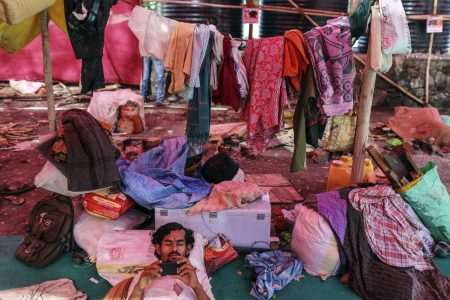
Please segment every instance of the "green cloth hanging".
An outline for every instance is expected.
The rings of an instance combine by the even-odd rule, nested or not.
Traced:
[[[372,0],[362,0],[358,7],[356,9],[348,18],[349,20],[352,37],[355,40],[365,33],[369,17],[371,12]]]
[[[198,146],[206,144],[209,140],[210,128],[211,95],[209,87],[210,77],[211,55],[210,56],[212,44],[214,40],[214,33],[211,32],[206,51],[206,54],[201,67],[199,76],[200,76],[200,88],[194,88],[194,92],[193,99],[189,100],[187,121],[186,134],[190,146]]]
[[[308,102],[314,102],[315,104],[316,92],[314,78],[311,65],[310,65],[305,75],[301,91],[298,102],[296,106],[293,118],[294,140],[294,147],[295,145],[293,156],[291,163],[291,172],[295,172],[301,170],[306,170],[306,109],[308,105]]]

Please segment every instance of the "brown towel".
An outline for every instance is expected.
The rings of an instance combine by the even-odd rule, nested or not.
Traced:
[[[164,62],[164,66],[166,70],[172,73],[172,80],[168,89],[168,93],[177,93],[185,90],[186,86],[185,84],[186,78],[190,76],[192,59],[193,39],[193,33],[196,25],[187,23],[178,22],[175,27],[170,38],[168,50]]]

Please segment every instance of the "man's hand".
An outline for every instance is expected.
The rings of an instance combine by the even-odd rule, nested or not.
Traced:
[[[198,300],[209,300],[209,298],[206,294],[202,286],[199,282],[197,277],[196,270],[187,258],[184,257],[177,260],[177,264],[182,264],[177,270],[178,275],[174,277],[180,280],[193,289],[196,295]]]
[[[153,282],[156,278],[161,277],[162,268],[160,267],[161,261],[157,261],[144,268],[144,270],[141,276],[138,284],[140,289],[145,289],[145,287]]]
[[[141,299],[144,289],[150,284],[157,278],[161,277],[162,268],[160,267],[161,261],[159,260],[144,268],[144,270],[142,273],[138,283],[134,289],[132,293],[131,299]]]
[[[182,281],[193,289],[194,289],[201,285],[199,284],[195,270],[195,269],[190,262],[186,257],[184,257],[179,259],[178,258],[177,263],[182,266],[180,266],[177,270],[177,275],[175,277]]]

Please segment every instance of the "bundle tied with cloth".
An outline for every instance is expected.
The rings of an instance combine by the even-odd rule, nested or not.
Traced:
[[[116,160],[118,154],[109,137],[106,131],[95,118],[86,111],[78,109],[71,109],[63,113],[62,118],[62,126],[59,128],[55,137],[45,142],[38,148],[41,154],[60,172],[67,178],[67,190],[75,192],[90,191],[117,185],[120,181],[120,177],[116,165]]]

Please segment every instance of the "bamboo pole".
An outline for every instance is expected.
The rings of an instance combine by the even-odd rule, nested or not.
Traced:
[[[434,39],[434,33],[431,33],[429,40],[428,53],[426,66],[425,81],[425,90],[424,101],[425,105],[429,105],[429,79],[430,73],[429,75],[430,69],[430,65],[432,50]],[[433,6],[433,10],[432,15],[435,16],[437,12],[437,8],[438,0],[434,0]]]
[[[40,17],[42,37],[42,45],[44,68],[44,74],[46,90],[48,111],[49,126],[50,132],[56,132],[56,118],[55,103],[53,94],[52,71],[52,67],[50,53],[49,37],[48,28],[48,19],[47,10],[40,11]]]

